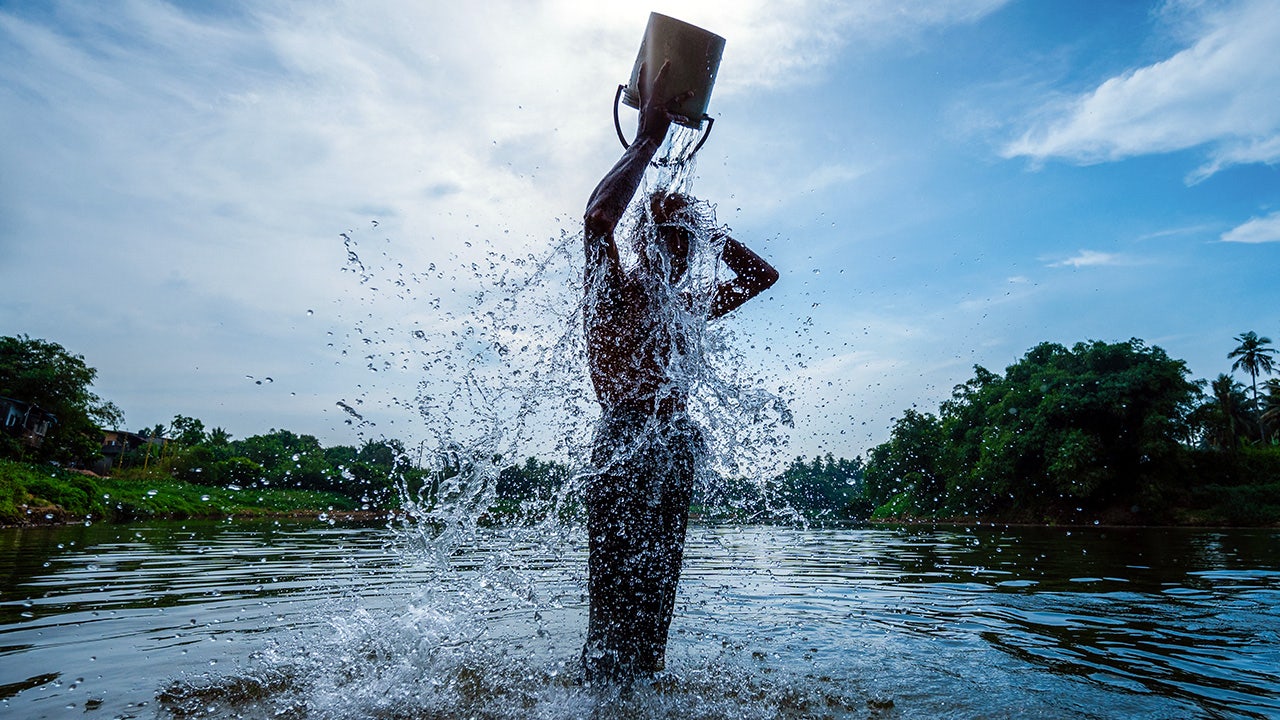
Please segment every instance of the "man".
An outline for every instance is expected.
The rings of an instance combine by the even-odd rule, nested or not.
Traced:
[[[687,97],[688,93],[667,94],[667,63],[651,79],[647,68],[641,67],[638,136],[593,192],[585,214],[586,300],[584,316],[590,374],[603,415],[593,444],[593,473],[587,484],[590,616],[583,661],[587,681],[625,680],[662,669],[673,608],[696,466],[704,450],[702,435],[685,411],[696,362],[696,336],[705,321],[728,313],[772,285],[779,275],[765,260],[723,233],[715,232],[709,240],[723,243],[722,259],[737,277],[719,284],[709,302],[700,303],[681,283],[687,273],[691,248],[708,230],[693,200],[683,195],[660,191],[650,196],[647,211],[632,233],[638,260],[632,269],[622,267],[615,231],[672,122],[669,109]]]

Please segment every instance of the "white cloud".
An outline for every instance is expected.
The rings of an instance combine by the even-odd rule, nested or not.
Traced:
[[[1254,218],[1222,234],[1220,239],[1225,242],[1252,243],[1280,242],[1280,210],[1260,218]]]
[[[1077,255],[1057,262],[1049,263],[1048,267],[1071,267],[1075,268],[1116,265],[1120,263],[1121,257],[1115,254],[1089,250],[1081,250]]]
[[[772,0],[740,0],[702,3],[678,2],[636,2],[637,10],[651,6],[654,10],[700,24],[727,38],[725,61],[719,78],[717,92],[737,93],[755,88],[802,84],[809,81],[808,71],[825,67],[848,45],[880,44],[914,36],[923,30],[975,22],[1005,4],[1010,0],[864,0],[854,3],[838,0],[776,2]]]
[[[1133,156],[1208,146],[1209,161],[1187,178],[1194,183],[1232,164],[1280,161],[1280,107],[1275,90],[1280,84],[1280,63],[1276,62],[1276,48],[1280,46],[1280,14],[1272,0],[1245,0],[1201,17],[1200,31],[1191,45],[1168,59],[1106,80],[1094,90],[1048,110],[1053,119],[1037,125],[1002,149],[1006,157],[1024,156],[1039,159],[1058,157],[1082,163],[1111,161]]]
[[[1155,231],[1141,235],[1136,238],[1137,241],[1157,240],[1172,237],[1180,237],[1197,235],[1212,231],[1218,226],[1210,224],[1197,224],[1180,227],[1168,228],[1167,229]]]
[[[866,175],[869,170],[864,167],[856,167],[843,163],[838,164],[825,164],[816,168],[798,185],[811,191],[845,183],[858,179]]]
[[[0,9],[0,135],[22,141],[0,143],[0,284],[10,291],[0,311],[25,320],[15,330],[63,342],[100,368],[101,392],[120,402],[135,425],[182,413],[217,415],[210,407],[255,408],[253,421],[205,418],[242,434],[275,424],[323,435],[312,405],[262,407],[263,388],[239,380],[268,373],[304,393],[337,394],[361,381],[340,380],[323,348],[323,322],[341,337],[360,316],[367,327],[393,327],[398,306],[371,292],[352,302],[339,231],[360,228],[361,257],[390,267],[383,278],[414,270],[492,251],[517,256],[545,246],[564,229],[574,233],[585,197],[619,152],[608,115],[613,86],[627,78],[649,9],[675,14],[729,39],[716,93],[729,96],[810,82],[851,40],[882,40],[979,18],[1005,1],[843,3],[826,0],[711,2],[612,2],[495,0],[483,3],[410,2],[255,2],[192,13],[161,0],[126,0],[110,3],[65,3],[52,10]],[[772,183],[837,183],[856,177],[857,169],[795,159]],[[471,276],[458,272],[457,286],[422,291],[460,304]],[[182,391],[130,395],[143,385]],[[25,298],[46,297],[51,286],[60,290],[36,309]]]

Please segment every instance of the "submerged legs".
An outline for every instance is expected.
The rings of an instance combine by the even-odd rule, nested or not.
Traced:
[[[606,426],[597,436],[593,459],[599,472],[589,479],[587,488],[590,614],[583,663],[587,681],[622,680],[662,669],[681,565],[696,460],[701,443],[697,428],[685,423],[667,425],[666,432],[649,432],[643,437],[619,437],[635,426],[628,422],[629,428]]]

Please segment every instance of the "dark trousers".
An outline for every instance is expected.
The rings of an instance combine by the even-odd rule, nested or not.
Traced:
[[[627,680],[637,675],[652,673],[663,668],[669,626],[672,618],[697,462],[704,451],[700,430],[685,416],[662,420],[638,414],[611,413],[604,418],[594,440],[593,461],[596,472],[588,480],[586,494],[589,539],[588,586],[590,605],[587,639],[582,655],[586,680]]]

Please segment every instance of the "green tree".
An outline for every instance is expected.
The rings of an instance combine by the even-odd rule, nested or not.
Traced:
[[[871,450],[865,470],[867,499],[895,510],[935,516],[993,512],[1020,517],[1072,513],[1076,508],[1145,503],[1158,495],[1157,486],[1179,463],[1193,432],[1189,417],[1201,392],[1182,361],[1170,359],[1162,350],[1135,339],[1126,343],[1080,342],[1070,349],[1050,342],[1036,346],[1001,376],[976,366],[974,379],[957,387],[937,417],[908,410],[892,429],[890,441]]]
[[[134,433],[144,439],[142,445],[127,452],[122,460],[122,466],[147,470],[160,468],[163,460],[169,456],[170,450],[171,430],[161,422],[138,430]]]
[[[1262,420],[1270,427],[1280,427],[1280,380],[1271,379],[1266,382],[1267,394],[1263,406]],[[1274,432],[1269,440],[1275,443],[1280,432]]]
[[[891,514],[913,511],[922,514],[930,514],[942,504],[946,480],[939,463],[939,449],[943,444],[942,426],[937,416],[908,409],[894,424],[889,442],[876,447],[870,451],[864,473],[863,493],[866,500],[876,508],[893,507]]]
[[[1273,373],[1274,349],[1267,346],[1272,342],[1270,338],[1260,337],[1253,331],[1248,331],[1234,338],[1240,344],[1228,354],[1228,358],[1235,358],[1232,368],[1233,372],[1242,368],[1250,374],[1255,416],[1258,426],[1259,438],[1266,438],[1266,433],[1263,425],[1262,412],[1257,387],[1257,376],[1261,373],[1269,374]]]
[[[1225,374],[1220,374],[1210,385],[1211,397],[1197,409],[1194,415],[1194,421],[1200,428],[1203,441],[1210,448],[1235,451],[1246,431],[1250,421],[1248,412],[1249,402],[1242,384]]]
[[[347,445],[338,445],[323,449],[324,455],[327,461],[332,466],[340,471],[349,471],[358,463],[359,451],[355,447]]]
[[[534,499],[545,499],[556,492],[569,475],[568,467],[554,462],[544,462],[529,456],[523,464],[514,464],[503,468],[498,474],[495,487],[495,493],[498,499],[515,503],[520,503]]]
[[[232,438],[231,434],[221,427],[214,427],[209,432],[207,438],[208,443],[215,447],[228,446]]]
[[[86,364],[82,356],[72,354],[58,344],[22,335],[0,337],[0,395],[33,404],[55,416],[56,420],[42,444],[27,453],[33,459],[69,462],[91,462],[99,456],[102,442],[100,427],[115,429],[123,420],[119,408],[92,392],[90,388],[98,372]],[[15,442],[0,441],[0,452],[16,457],[23,448]]]
[[[203,422],[196,418],[176,414],[171,424],[173,439],[182,445],[189,447],[205,443],[206,437]]]
[[[822,457],[816,457],[809,463],[799,456],[783,471],[777,481],[780,486],[780,497],[792,508],[811,521],[838,521],[852,519],[857,515],[864,519],[873,508],[863,507],[858,501],[862,495],[863,468],[861,459],[850,460],[836,457],[829,453]]]
[[[405,450],[401,441],[394,439],[369,440],[360,449],[356,457],[357,461],[379,468],[390,471],[402,466],[407,466]]]
[[[343,462],[337,463],[344,471],[344,477],[350,485],[346,491],[362,497],[383,498],[392,492],[398,480],[411,470],[402,441],[394,439],[368,440],[357,452],[352,448],[344,448],[353,452],[350,457],[343,451]],[[333,461],[335,448],[330,448],[325,454]]]
[[[335,490],[341,488],[343,481],[342,473],[329,463],[317,438],[310,435],[299,435],[287,430],[272,430],[268,434],[249,437],[233,443],[237,453],[262,467],[263,472],[259,480],[260,484],[311,490]]]

